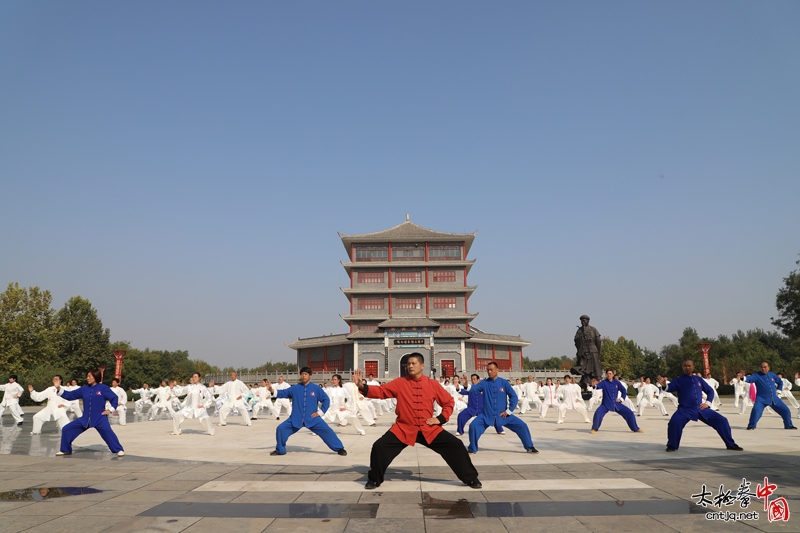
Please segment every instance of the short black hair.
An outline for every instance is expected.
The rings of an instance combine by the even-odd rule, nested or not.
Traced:
[[[10,376],[9,374],[9,379],[14,379],[16,382],[18,379],[18,378],[16,374],[11,374]]]
[[[115,381],[116,382],[119,384],[119,378],[118,380],[115,376],[115,378],[113,378],[111,382],[112,382],[112,385]]]
[[[306,366],[301,368],[300,371],[301,375],[303,373],[307,373],[310,375],[314,374],[313,373],[311,369],[311,368]]]
[[[63,382],[63,379],[61,375],[55,375],[54,378],[56,377],[59,378],[60,381]]]
[[[411,357],[416,358],[419,360],[420,364],[424,364],[425,360],[424,361],[424,357],[421,353],[415,352],[408,355],[409,360]]]
[[[477,374],[471,374],[470,378],[475,377],[476,379],[477,377],[479,381],[480,380],[480,376]]]
[[[499,369],[499,365],[494,361],[490,361],[490,362],[486,364],[487,369],[490,365],[493,365]]]

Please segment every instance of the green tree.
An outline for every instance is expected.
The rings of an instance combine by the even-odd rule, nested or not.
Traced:
[[[103,365],[113,369],[113,357],[110,347],[110,329],[104,329],[95,309],[89,300],[76,296],[69,299],[61,310],[57,312],[55,319],[55,343],[58,361],[71,375],[77,379],[84,377],[87,370]]]
[[[784,285],[778,292],[776,296],[776,305],[779,315],[777,319],[773,317],[771,320],[772,324],[778,328],[786,335],[794,340],[800,340],[800,270],[793,270],[787,277],[783,279]],[[800,259],[796,262],[800,267]]]
[[[620,336],[616,342],[609,338],[603,338],[603,343],[600,355],[600,361],[603,368],[606,369],[613,368],[619,376],[624,377],[632,378],[635,366],[632,353],[627,341],[624,337]]]
[[[0,369],[9,373],[19,373],[43,363],[52,361],[55,354],[53,331],[54,312],[51,308],[52,297],[49,291],[43,291],[38,287],[22,288],[16,283],[9,283],[7,290],[0,295]]]

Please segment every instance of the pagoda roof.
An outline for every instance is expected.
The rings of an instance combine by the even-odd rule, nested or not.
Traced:
[[[434,333],[434,338],[458,338],[465,339],[470,338],[474,335],[466,332],[463,328],[441,328]]]
[[[351,340],[368,339],[383,339],[385,336],[384,332],[380,331],[372,331],[362,330],[360,331],[356,331],[348,335],[347,338]]]
[[[484,332],[470,325],[471,340],[476,342],[485,341],[490,341],[497,344],[512,345],[527,346],[531,344],[531,341],[526,340],[519,336],[503,335]]]
[[[440,323],[425,317],[407,317],[405,318],[399,317],[397,318],[391,318],[378,324],[378,328],[396,328],[419,327],[439,327]]]
[[[391,242],[414,241],[465,241],[465,257],[478,231],[471,233],[455,233],[443,232],[426,228],[418,225],[410,221],[407,214],[406,221],[394,227],[384,230],[370,233],[347,235],[338,233],[348,253],[350,252],[350,244],[356,242],[380,242],[387,241]]]
[[[288,347],[292,349],[308,348],[320,346],[326,346],[340,344],[350,344],[351,342],[348,338],[349,333],[345,333],[343,334],[333,334],[301,339],[300,337],[296,342],[288,343],[283,343]]]

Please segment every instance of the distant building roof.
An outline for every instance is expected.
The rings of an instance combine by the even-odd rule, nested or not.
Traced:
[[[354,242],[376,242],[391,241],[395,242],[408,241],[465,241],[465,257],[478,231],[471,233],[454,233],[444,232],[428,229],[411,222],[407,219],[406,221],[392,228],[376,232],[361,234],[346,235],[338,233],[349,255],[350,251],[350,244]]]
[[[351,342],[348,338],[348,332],[343,334],[334,334],[302,339],[298,339],[297,341],[290,343],[285,343],[286,346],[293,349],[309,348],[319,346],[328,346],[336,344],[348,344]]]
[[[411,317],[407,318],[391,318],[378,324],[378,328],[397,328],[420,327],[438,327],[440,323],[427,318],[414,318]]]

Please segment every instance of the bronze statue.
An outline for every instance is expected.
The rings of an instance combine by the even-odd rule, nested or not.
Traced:
[[[589,325],[590,318],[586,315],[581,315],[580,320],[582,325],[578,329],[574,338],[574,342],[577,349],[577,364],[571,369],[571,373],[577,375],[581,376],[580,383],[581,389],[586,390],[590,386],[592,378],[600,380],[604,378],[599,358],[602,345],[601,337],[597,329]]]

